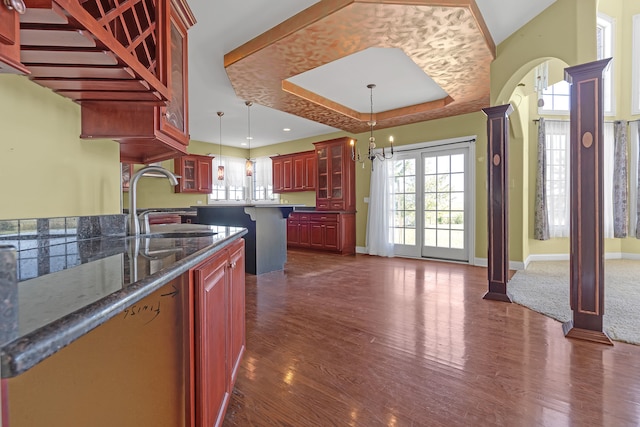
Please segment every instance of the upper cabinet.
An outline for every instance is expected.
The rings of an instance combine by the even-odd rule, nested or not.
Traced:
[[[20,61],[20,45],[19,22],[19,13],[24,13],[25,9],[24,3],[20,0],[13,0],[8,2],[0,1],[0,73],[7,73],[28,74],[28,71]]]
[[[134,0],[123,2],[108,0],[26,0],[27,11],[21,18],[21,60],[29,70],[34,81],[78,102],[81,106],[81,138],[109,138],[121,142],[121,162],[149,163],[176,157],[185,153],[189,140],[187,102],[187,31],[196,21],[185,0]]]
[[[179,183],[176,187],[176,192],[185,193],[201,193],[208,194],[212,192],[212,157],[196,155],[187,155],[174,159],[174,170],[178,178]]]
[[[316,180],[316,162],[315,151],[309,151],[271,157],[272,162],[273,193],[295,192],[302,191],[311,191],[315,190]]]
[[[355,211],[355,163],[351,159],[349,137],[344,137],[325,141],[314,143],[317,163],[316,204],[316,210],[326,210]]]

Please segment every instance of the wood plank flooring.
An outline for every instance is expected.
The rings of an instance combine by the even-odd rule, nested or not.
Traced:
[[[519,305],[481,299],[487,289],[487,269],[432,261],[371,257],[366,255],[344,256],[289,250],[285,271],[247,277],[247,348],[223,426],[640,426],[640,347],[616,342],[613,347],[564,338],[560,323]]]

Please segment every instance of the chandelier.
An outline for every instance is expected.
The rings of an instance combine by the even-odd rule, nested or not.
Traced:
[[[220,182],[224,180],[224,167],[222,164],[222,117],[224,114],[224,112],[218,111],[217,114],[219,118],[219,159],[217,171],[217,178]]]
[[[373,89],[377,86],[374,84],[368,84],[366,88],[370,89],[370,118],[368,122],[370,129],[370,133],[367,158],[371,161],[371,167],[373,172],[373,162],[375,158],[381,161],[387,160],[392,158],[394,154],[394,149],[393,145],[394,141],[393,136],[389,136],[390,148],[390,153],[385,152],[385,148],[383,146],[381,150],[376,150],[375,138],[373,132],[373,128],[378,123],[374,120],[373,105]],[[355,147],[355,140],[350,140],[352,160],[360,163],[364,166],[365,160],[361,158],[360,152]]]

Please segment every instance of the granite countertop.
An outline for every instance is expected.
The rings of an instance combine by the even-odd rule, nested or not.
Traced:
[[[291,204],[287,204],[265,203],[229,203],[225,204],[218,204],[200,205],[192,206],[191,208],[201,209],[204,208],[229,207],[245,207],[268,208],[294,208],[303,206],[305,205]]]
[[[103,236],[80,240],[77,235],[43,235],[4,237],[0,241],[0,245],[10,245],[17,248],[17,330],[11,340],[1,346],[2,378],[18,375],[123,311],[206,259],[247,232],[245,228],[183,224],[152,225],[152,233],[165,233],[153,237]],[[20,280],[20,269],[29,271],[25,279]],[[191,233],[185,237],[175,234],[184,231]]]

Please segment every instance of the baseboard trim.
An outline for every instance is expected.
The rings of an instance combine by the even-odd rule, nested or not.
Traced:
[[[363,254],[368,254],[367,249],[366,247],[356,246],[355,249],[356,253]]]
[[[525,267],[529,265],[530,262],[541,261],[569,261],[571,256],[567,253],[562,253],[560,254],[533,254],[528,256],[524,263]],[[640,254],[632,253],[611,252],[609,253],[605,253],[604,258],[607,260],[621,259],[628,260],[640,260]]]
[[[512,270],[521,270],[525,269],[525,265],[523,262],[517,261],[510,261],[509,264],[509,269]],[[486,258],[474,258],[474,264],[472,265],[483,267],[488,267],[488,259]]]

